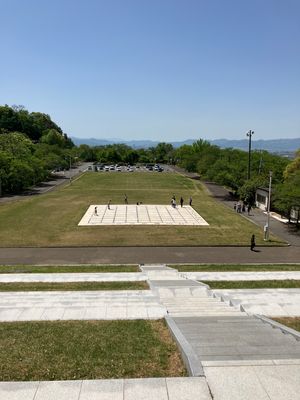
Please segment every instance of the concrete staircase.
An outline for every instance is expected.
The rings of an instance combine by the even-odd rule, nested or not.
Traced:
[[[300,341],[290,334],[285,334],[279,329],[232,306],[218,297],[206,286],[196,281],[183,278],[176,270],[162,265],[158,266],[143,266],[142,271],[146,273],[153,293],[158,297],[167,310],[168,316],[172,321],[169,326],[176,338],[184,338],[185,346],[190,348],[198,360],[205,366],[241,363],[246,365],[250,364],[255,365],[263,363],[279,363],[283,360],[300,359]]]
[[[212,365],[203,361],[220,362],[238,360],[261,360],[300,359],[300,342],[295,339],[292,335],[284,334],[278,329],[272,327],[271,325],[251,316],[225,316],[199,317],[188,318],[184,317],[174,318],[174,321],[194,350],[200,361],[205,365]]]

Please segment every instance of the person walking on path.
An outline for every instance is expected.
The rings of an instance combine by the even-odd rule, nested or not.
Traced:
[[[182,208],[183,206],[184,200],[182,196],[180,199],[180,204]]]
[[[98,214],[97,213],[97,206],[96,205],[94,209],[94,213],[97,217]]]
[[[192,197],[190,197],[189,200],[189,205],[192,206]]]
[[[125,194],[124,199],[125,204],[128,205],[128,199],[127,194]]]
[[[247,208],[247,212],[249,216],[252,208],[250,204],[249,204]]]
[[[108,210],[110,210],[111,200],[110,201],[109,199],[108,204],[107,206]]]
[[[255,245],[256,245],[255,241],[255,237],[254,233],[251,237],[251,243],[250,247],[251,251],[254,251]]]

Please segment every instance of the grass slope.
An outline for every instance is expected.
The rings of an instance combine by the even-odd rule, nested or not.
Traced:
[[[87,291],[110,290],[145,290],[150,289],[146,281],[131,282],[129,281],[115,281],[113,282],[69,282],[65,283],[61,282],[44,282],[20,282],[4,283],[0,283],[0,292],[7,291]]]
[[[86,173],[69,185],[65,186],[41,196],[28,198],[15,202],[0,205],[0,246],[123,246],[176,245],[180,246],[197,245],[248,245],[252,234],[256,234],[257,244],[264,245],[262,230],[233,211],[213,199],[203,187],[201,183],[175,173],[158,174],[154,173],[130,173],[126,174],[108,173]],[[186,200],[192,195],[194,209],[211,225],[205,226],[106,226],[79,227],[78,223],[90,204],[106,204],[111,199],[113,204],[122,204],[124,200],[124,193],[126,193],[130,204],[134,204],[138,201],[147,204],[170,204],[170,199],[174,193],[178,199],[181,195]],[[273,244],[279,244],[273,237]]]
[[[255,281],[200,281],[210,286],[211,289],[261,289],[294,288],[300,288],[300,280],[259,280]]]
[[[287,326],[300,332],[300,317],[284,317],[276,318],[272,317],[272,319],[282,324]]]
[[[270,271],[268,272],[277,271],[300,271],[300,264],[203,264],[199,265],[195,264],[196,265],[168,265],[171,267],[181,272],[219,272],[236,271],[243,272],[250,271],[257,272]]]
[[[69,265],[62,266],[56,265],[49,266],[39,265],[0,265],[0,274],[3,273],[7,274],[8,273],[101,273],[136,272],[140,272],[139,266],[129,265],[81,265],[75,266]]]
[[[178,350],[163,320],[155,321],[135,320],[133,321],[94,321],[24,322],[0,323],[0,381],[7,381],[72,380],[83,379],[139,378],[144,377],[186,376],[186,372]]]

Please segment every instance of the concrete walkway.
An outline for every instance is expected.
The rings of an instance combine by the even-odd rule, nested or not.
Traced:
[[[62,282],[60,283],[75,282],[102,282],[139,281],[144,281],[147,279],[147,275],[142,273],[116,273],[110,272],[112,273],[20,273],[0,274],[0,283],[21,282],[48,282],[55,283]]]
[[[206,377],[170,378],[128,379],[76,381],[15,382],[0,382],[0,399],[7,400],[230,400],[295,400],[299,397],[300,387],[300,382],[299,378],[300,368],[299,364],[281,365],[240,366],[214,367],[204,367]]]
[[[100,380],[66,381],[24,382],[0,382],[0,399],[3,400],[155,400],[211,400],[211,396],[205,378],[186,377],[188,378],[165,378],[131,379]]]
[[[57,291],[51,292],[47,291],[41,292],[1,292],[0,315],[0,322],[11,321],[56,320],[105,320],[128,319],[156,319],[163,318],[166,313],[165,307],[160,304],[158,300],[150,291],[124,290],[120,291]]]
[[[247,271],[243,272],[235,271],[230,271],[226,272],[181,272],[180,275],[185,277],[189,279],[201,281],[250,281],[273,280],[300,280],[300,271],[289,271],[259,272],[255,272]]]

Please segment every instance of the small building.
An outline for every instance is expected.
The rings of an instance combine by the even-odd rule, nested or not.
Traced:
[[[270,189],[261,187],[256,190],[255,199],[255,203],[256,207],[261,209],[265,212],[268,208],[268,206],[269,190]]]
[[[268,209],[269,190],[270,189],[261,187],[256,190],[255,199],[255,203],[256,207],[262,209],[260,210],[267,211]],[[298,222],[300,218],[300,208],[296,206],[290,210],[290,215],[280,214],[283,215],[292,222],[294,222],[298,223]],[[272,200],[271,202],[270,208],[271,210]]]
[[[293,207],[290,214],[291,220],[298,222],[300,219],[300,207]]]

